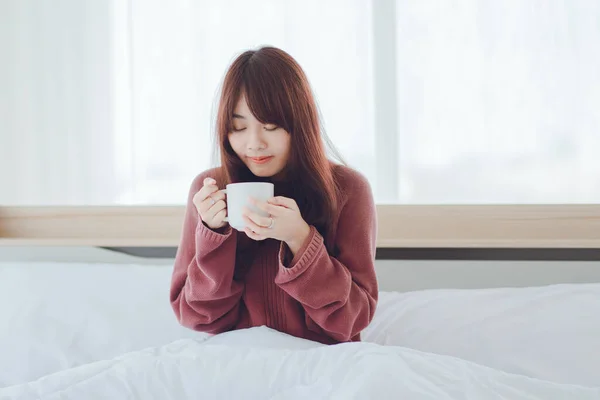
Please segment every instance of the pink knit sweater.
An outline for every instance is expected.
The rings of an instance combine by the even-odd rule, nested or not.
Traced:
[[[334,166],[334,174],[343,191],[335,239],[335,257],[329,254],[318,231],[313,226],[305,244],[290,262],[291,254],[285,243],[271,239],[256,243],[244,234],[229,227],[219,232],[211,230],[201,221],[191,199],[200,188],[205,177],[215,177],[214,171],[207,171],[196,177],[190,190],[181,241],[176,258],[172,278],[170,301],[180,324],[192,329],[215,334],[231,330],[264,325],[295,336],[328,344],[360,340],[360,333],[372,320],[378,297],[378,287],[374,269],[376,230],[376,213],[370,185],[362,175],[345,166]]]

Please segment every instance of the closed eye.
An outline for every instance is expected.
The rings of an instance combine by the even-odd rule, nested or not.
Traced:
[[[233,132],[240,132],[245,130],[246,128],[247,127],[238,128],[234,127],[233,130]]]
[[[263,128],[267,131],[274,131],[278,129],[279,129],[279,127],[275,125],[270,125],[272,126],[266,126]]]

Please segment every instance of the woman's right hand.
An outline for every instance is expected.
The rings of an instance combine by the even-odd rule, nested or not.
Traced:
[[[225,218],[227,214],[227,209],[226,198],[224,190],[219,190],[214,179],[210,178],[204,178],[203,187],[194,195],[193,202],[202,220],[210,229],[217,229],[227,225]]]

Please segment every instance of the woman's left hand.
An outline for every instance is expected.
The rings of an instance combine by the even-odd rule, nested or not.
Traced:
[[[255,240],[263,240],[269,238],[280,240],[286,243],[294,255],[302,246],[309,235],[310,231],[310,227],[302,217],[299,208],[294,200],[286,197],[279,196],[272,198],[265,202],[254,199],[250,200],[256,207],[268,213],[271,217],[264,217],[247,209],[244,210],[244,219],[246,223],[245,233],[251,238]]]

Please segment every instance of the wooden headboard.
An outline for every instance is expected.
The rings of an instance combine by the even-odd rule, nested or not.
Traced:
[[[458,205],[454,206],[418,205],[378,205],[378,248],[577,248],[600,249],[600,205]],[[184,206],[85,206],[49,207],[0,207],[0,245],[121,246],[150,247],[165,246],[169,247],[178,246],[184,211]]]

